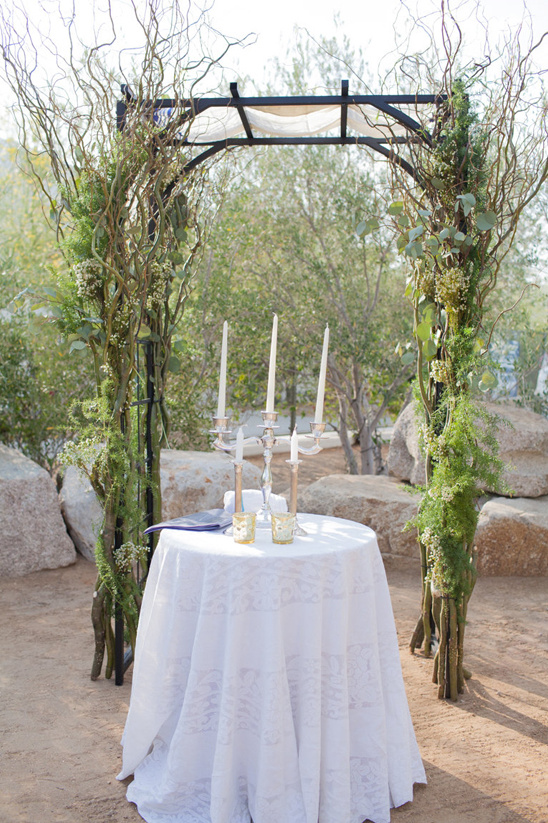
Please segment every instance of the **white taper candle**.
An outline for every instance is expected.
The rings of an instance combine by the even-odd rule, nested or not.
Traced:
[[[221,357],[219,383],[218,397],[217,416],[219,418],[225,418],[226,389],[227,354],[227,348],[228,326],[227,321],[224,321],[222,338]]]
[[[266,404],[265,412],[274,412],[275,379],[276,363],[278,317],[274,313],[271,341],[270,356],[268,378]]]
[[[319,423],[323,422],[323,411],[325,388],[329,339],[329,328],[327,325],[324,334],[322,354],[320,371],[317,394],[316,407],[314,419],[314,422]]]
[[[240,426],[237,433],[236,442],[235,463],[243,463],[243,457],[244,437],[243,428]]]
[[[291,436],[290,445],[291,450],[290,453],[290,462],[298,462],[298,440],[297,429],[295,428]]]

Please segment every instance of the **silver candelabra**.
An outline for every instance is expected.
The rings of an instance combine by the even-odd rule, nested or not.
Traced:
[[[271,463],[274,446],[279,443],[292,441],[290,436],[277,437],[273,431],[280,427],[276,425],[279,412],[271,411],[262,411],[263,424],[259,424],[263,431],[262,436],[252,436],[244,439],[243,444],[262,444],[264,465],[261,477],[262,506],[257,515],[257,528],[270,528],[271,513],[270,504],[270,498],[272,490],[272,478]],[[214,428],[209,432],[215,435],[214,448],[228,453],[236,450],[236,441],[229,442],[226,438],[232,433],[230,427],[230,418],[213,416]],[[298,466],[302,461],[287,460],[290,466],[291,476],[290,510],[295,516],[295,534],[300,535],[307,534],[297,522],[297,492]],[[314,444],[308,448],[298,445],[298,453],[306,455],[315,455],[322,450],[320,443],[321,438],[325,430],[326,423],[310,422],[311,434],[307,436],[314,440]],[[233,460],[235,471],[235,511],[242,511],[242,487],[241,483],[243,463]]]

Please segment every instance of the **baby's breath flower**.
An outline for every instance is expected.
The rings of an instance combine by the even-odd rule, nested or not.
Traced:
[[[147,548],[129,541],[114,550],[113,554],[118,570],[125,572],[130,572],[135,562],[144,562],[147,552]]]
[[[93,299],[103,287],[104,277],[103,267],[99,261],[91,259],[87,259],[73,266],[73,273],[76,285],[77,292],[81,297]]]

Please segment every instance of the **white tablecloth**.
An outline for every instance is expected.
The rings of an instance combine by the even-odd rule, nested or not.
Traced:
[[[309,534],[284,547],[272,544],[269,531],[259,532],[254,545],[240,545],[220,533],[163,531],[151,565],[140,617],[130,707],[123,737],[123,766],[119,779],[135,773],[126,795],[148,823],[246,823],[313,823],[390,823],[390,809],[413,799],[413,783],[426,781],[409,715],[388,588],[374,532],[358,523],[313,515],[300,515],[299,520]]]

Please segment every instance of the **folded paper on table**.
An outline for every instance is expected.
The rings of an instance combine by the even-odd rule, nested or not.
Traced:
[[[144,533],[146,534],[163,529],[191,530],[195,531],[212,530],[227,527],[232,521],[231,514],[223,509],[217,508],[183,516],[159,523],[147,528]]]
[[[248,489],[242,491],[243,503],[243,509],[246,511],[258,511],[262,507],[263,499],[261,490]],[[277,512],[282,512],[287,511],[287,502],[285,498],[279,495],[271,494],[269,498],[269,502],[271,510]],[[225,511],[230,513],[234,512],[234,491],[232,490],[225,493],[223,501]]]

